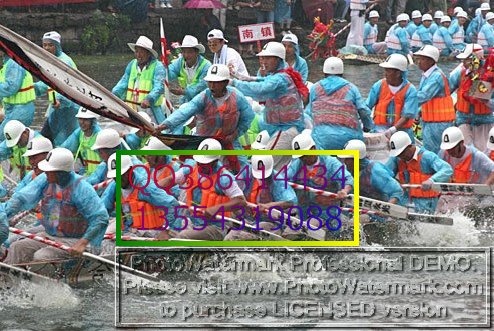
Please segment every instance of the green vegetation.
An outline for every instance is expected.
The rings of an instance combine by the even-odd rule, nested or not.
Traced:
[[[130,28],[130,18],[126,15],[110,13],[105,13],[97,11],[91,18],[85,28],[81,37],[82,45],[81,49],[84,54],[93,54],[98,53],[104,55],[111,47],[117,47],[126,41],[121,40],[119,36],[119,31],[123,31]]]

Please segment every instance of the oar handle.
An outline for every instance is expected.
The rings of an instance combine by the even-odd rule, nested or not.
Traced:
[[[93,185],[94,190],[96,190],[96,191],[100,189],[106,188],[112,181],[113,183],[113,179],[109,179],[107,180],[97,184]]]

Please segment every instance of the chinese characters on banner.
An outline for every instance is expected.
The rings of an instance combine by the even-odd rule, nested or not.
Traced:
[[[274,26],[273,22],[269,22],[267,23],[256,24],[248,25],[238,26],[239,39],[240,43],[246,43],[266,40],[270,40],[275,39],[275,35]]]

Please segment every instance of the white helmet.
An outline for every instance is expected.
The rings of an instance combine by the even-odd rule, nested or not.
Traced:
[[[424,14],[422,17],[422,21],[431,21],[433,20],[431,15],[429,14]]]
[[[144,119],[152,125],[154,125],[151,118],[149,114],[148,114],[144,111],[139,111],[138,114]],[[130,132],[135,134],[136,133],[141,129],[133,127],[130,130]]]
[[[334,57],[330,57],[325,60],[323,67],[323,73],[328,74],[343,74],[344,70],[344,66],[343,62],[340,58]]]
[[[117,174],[116,172],[117,170],[116,158],[117,154],[113,153],[108,159],[107,164],[108,170],[107,174],[107,178],[116,178]],[[122,155],[121,158],[121,168],[120,175],[122,175],[132,168],[133,165],[131,156],[129,155]]]
[[[354,139],[349,141],[348,141],[345,146],[345,150],[357,150],[359,154],[359,159],[362,159],[366,157],[366,146],[364,142],[360,140]],[[353,156],[351,155],[342,155],[338,157],[341,158],[353,158]]]
[[[443,23],[447,22],[451,22],[451,18],[447,15],[443,15],[445,16],[441,17],[441,21],[439,22]]]
[[[440,148],[443,150],[448,150],[454,148],[459,142],[464,141],[464,136],[461,130],[457,127],[452,126],[448,128],[443,131],[442,136],[442,142]]]
[[[263,48],[261,52],[257,54],[258,58],[260,56],[273,56],[283,59],[281,60],[285,60],[286,54],[286,50],[283,44],[279,42],[268,42]]]
[[[38,136],[29,141],[28,143],[26,152],[22,155],[25,157],[32,156],[51,151],[53,148],[53,146],[50,140],[42,136]]]
[[[390,139],[390,156],[395,157],[401,154],[408,146],[412,144],[412,142],[409,136],[406,132],[402,131],[398,131],[392,135]]]
[[[443,17],[444,15],[444,13],[443,12],[438,10],[438,12],[437,10],[434,14],[434,19],[439,19]]]
[[[230,79],[230,72],[228,66],[227,66],[223,64],[215,64],[209,67],[207,74],[204,78],[205,81],[216,82],[225,81],[229,81]]]
[[[414,10],[412,13],[411,17],[413,18],[411,19],[419,18],[423,17],[422,16],[421,12],[418,10]]]
[[[489,132],[489,137],[487,143],[487,148],[490,150],[494,150],[494,126]]]
[[[198,147],[198,150],[206,150],[204,151],[210,150],[217,151],[222,150],[222,148],[221,144],[218,140],[210,138],[206,138],[208,139],[203,140]],[[218,155],[193,155],[193,159],[199,163],[204,164],[208,164],[219,159],[221,157]]]
[[[486,3],[482,3],[480,7],[481,12],[482,11],[487,10],[491,10],[489,2],[484,2]]]
[[[419,55],[431,58],[437,63],[439,59],[440,55],[440,53],[438,49],[434,46],[430,45],[424,45],[420,50],[414,53],[414,55]]]
[[[459,6],[457,6],[456,8],[455,6],[453,13],[456,14],[464,10],[463,9],[463,8]]]
[[[380,67],[392,69],[396,69],[401,71],[404,72],[408,70],[408,61],[407,59],[404,55],[396,53],[389,56],[388,57],[383,63],[379,64]]]
[[[6,123],[6,124],[4,128],[4,135],[6,139],[6,143],[7,147],[12,147],[16,145],[20,139],[21,135],[25,131],[26,127],[24,124],[17,120],[11,120]]]
[[[379,11],[373,10],[369,13],[369,18],[379,18],[380,16],[378,12]]]
[[[120,136],[119,134],[116,130],[109,128],[102,130],[98,133],[94,144],[91,148],[92,150],[96,150],[104,148],[115,148],[120,145]]]
[[[44,172],[57,171],[63,171],[68,172],[73,171],[73,167],[74,159],[73,155],[71,151],[65,148],[55,148],[50,151],[46,157],[46,159],[38,163],[38,168]]]
[[[88,119],[95,118],[95,119],[99,117],[99,115],[83,107],[80,107],[75,117],[78,118]]]
[[[171,150],[171,148],[169,147],[156,137],[150,137],[150,138],[141,149],[142,150]]]
[[[465,11],[461,11],[457,13],[456,17],[458,18],[462,17],[463,18],[468,19],[468,15]]]
[[[298,38],[295,34],[289,33],[288,33],[282,38],[282,42],[290,42],[296,45],[298,45]]]
[[[292,149],[295,150],[309,150],[316,145],[310,134],[305,133],[302,133],[293,138],[292,143]],[[292,158],[299,158],[303,156],[304,155],[293,155]]]
[[[464,49],[462,53],[458,54],[457,57],[459,59],[464,59],[468,58],[474,54],[479,58],[483,58],[484,56],[484,52],[482,46],[478,44],[467,44]]]
[[[410,19],[408,14],[404,13],[400,14],[399,14],[396,19],[396,22],[405,21],[409,21]]]
[[[486,15],[486,21],[488,21],[492,19],[494,19],[494,13],[492,12],[488,12]]]
[[[251,149],[256,150],[264,150],[266,147],[270,139],[270,136],[267,130],[263,130],[256,136],[255,140],[251,145]]]
[[[273,156],[269,155],[253,155],[251,159],[252,169],[252,174],[254,178],[259,179],[267,178],[272,175],[273,171],[274,163]]]

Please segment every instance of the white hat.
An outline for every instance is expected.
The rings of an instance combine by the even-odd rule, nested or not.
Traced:
[[[344,66],[343,62],[340,58],[334,57],[330,57],[325,60],[323,67],[323,73],[328,74],[343,74],[344,70]]]
[[[261,52],[257,54],[258,58],[260,56],[273,56],[281,58],[283,60],[285,60],[286,54],[286,50],[283,44],[278,42],[268,42],[263,48]]]
[[[282,42],[291,42],[296,45],[298,45],[298,38],[295,34],[289,33],[282,38]]]
[[[136,42],[137,43],[128,43],[128,47],[129,46],[131,50],[135,52],[135,47],[137,46],[143,48],[147,50],[156,58],[158,57],[158,53],[153,49],[153,43],[148,37],[144,36],[140,36]]]
[[[61,36],[58,32],[54,31],[49,31],[51,32],[47,32],[44,34],[42,39],[49,39],[55,41],[59,43],[61,43]]]
[[[362,159],[366,157],[366,146],[364,142],[360,140],[354,139],[347,142],[344,148],[346,150],[357,150],[359,154],[359,159]],[[353,158],[353,156],[351,155],[340,155],[339,158]]]
[[[464,10],[463,9],[463,8],[459,6],[457,6],[456,8],[455,6],[453,13],[456,14]]]
[[[169,147],[160,140],[157,138],[153,136],[154,137],[150,137],[150,138],[141,149],[142,150],[171,150],[171,148]]]
[[[22,134],[25,130],[26,128],[24,124],[17,120],[9,120],[4,127],[4,135],[6,139],[6,146],[8,147],[12,147],[16,145],[20,139]]]
[[[431,21],[433,20],[431,15],[429,14],[424,14],[422,17],[422,21]]]
[[[489,2],[485,2],[487,3],[482,3],[480,7],[481,12],[482,11],[485,10],[491,10]]]
[[[440,54],[438,49],[434,46],[430,45],[424,45],[420,50],[414,53],[414,55],[418,55],[427,57],[431,58],[437,63],[439,59]]]
[[[144,111],[139,111],[138,114],[144,119],[152,125],[154,125],[150,116]],[[141,129],[133,127],[132,128],[131,130],[130,128],[130,132],[135,134],[137,132]]]
[[[305,133],[302,133],[293,138],[292,143],[292,149],[295,150],[309,150],[316,145],[310,134]],[[299,158],[303,156],[304,155],[292,155],[292,158]]]
[[[404,131],[398,131],[392,135],[390,139],[390,156],[395,157],[401,154],[408,146],[412,144],[412,142],[408,134]]]
[[[404,55],[396,53],[389,56],[388,57],[383,63],[379,64],[380,67],[393,69],[397,69],[403,72],[407,71],[408,69],[408,61],[407,59]]]
[[[489,137],[487,143],[487,148],[490,150],[494,150],[494,127],[490,129],[489,133]]]
[[[107,164],[108,170],[107,174],[107,178],[116,178],[117,174],[116,173],[117,168],[116,161],[116,153],[113,153],[108,159]],[[131,156],[129,155],[121,155],[121,168],[120,175],[122,175],[132,168],[133,165]]]
[[[418,10],[414,10],[412,13],[412,19],[419,18],[423,17],[422,16],[421,12]]]
[[[488,21],[494,18],[494,13],[492,12],[488,12],[486,15],[486,21]]]
[[[267,178],[271,176],[273,172],[274,163],[273,156],[269,155],[253,155],[251,159],[252,169],[252,174],[254,178],[259,179],[263,179]]]
[[[444,15],[444,13],[443,12],[438,10],[438,12],[437,10],[434,14],[434,19],[439,19],[443,17]]]
[[[25,157],[32,156],[51,151],[53,148],[53,146],[50,140],[42,136],[38,136],[29,141],[28,143],[26,152],[21,156]]]
[[[461,130],[457,127],[452,126],[444,130],[442,134],[442,138],[440,148],[443,150],[448,150],[454,148],[459,142],[464,141],[464,136]]]
[[[204,78],[205,81],[213,82],[228,81],[230,80],[230,71],[227,65],[223,64],[214,64],[208,69],[207,74]]]
[[[228,40],[225,39],[222,31],[218,29],[213,29],[208,33],[207,38],[208,41],[212,39],[221,39],[228,43]]]
[[[410,19],[408,15],[409,14],[403,13],[401,14],[399,14],[396,19],[397,22],[404,21],[409,21]]]
[[[442,23],[447,22],[451,22],[451,18],[447,15],[443,15],[445,16],[441,17],[441,21],[440,22]]]
[[[121,142],[119,133],[115,130],[110,128],[107,128],[102,130],[97,134],[95,142],[91,148],[92,150],[96,150],[104,148],[115,148],[120,145]]]
[[[199,43],[197,38],[193,36],[189,35],[185,35],[183,39],[182,43],[180,47],[183,48],[195,48],[199,50],[199,53],[204,53],[205,51],[205,47],[201,44]]]
[[[55,171],[62,171],[69,172],[73,170],[74,157],[71,151],[65,148],[54,148],[47,154],[46,159],[38,163],[38,168],[44,172]]]
[[[208,138],[204,140],[203,140],[198,147],[198,150],[211,150],[215,151],[222,150],[222,148],[221,143],[217,140],[212,138]],[[193,155],[193,159],[199,163],[204,164],[208,164],[219,159],[221,157],[218,155]]]
[[[462,53],[458,54],[456,57],[459,59],[464,59],[468,58],[473,54],[480,58],[483,58],[484,52],[482,46],[478,44],[467,44],[464,49]]]
[[[99,118],[99,115],[83,107],[80,107],[76,115],[74,116],[77,118],[89,119],[94,118]]]
[[[468,18],[468,14],[464,11],[461,11],[457,13],[456,17],[459,18],[461,17],[466,19]]]
[[[379,18],[380,17],[378,11],[374,10],[372,10],[369,14],[369,18],[377,18],[375,17]]]
[[[256,136],[255,140],[251,145],[251,149],[256,150],[264,150],[266,147],[270,139],[270,136],[267,130],[263,130]]]

